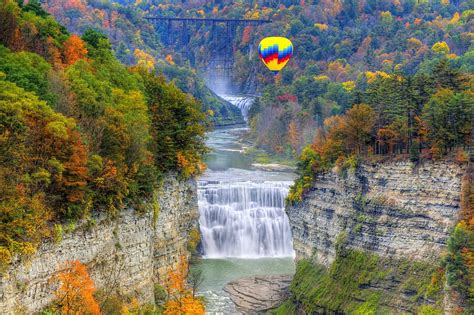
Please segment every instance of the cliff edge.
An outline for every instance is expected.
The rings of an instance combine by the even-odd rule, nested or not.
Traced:
[[[42,245],[35,254],[26,261],[16,262],[0,279],[0,307],[2,314],[31,313],[40,311],[52,302],[55,285],[51,280],[65,261],[78,260],[86,265],[98,289],[118,292],[123,295],[134,296],[143,301],[154,301],[153,293],[154,283],[162,282],[167,271],[175,266],[182,255],[189,256],[187,245],[190,231],[197,226],[199,216],[195,180],[190,180],[185,182],[179,181],[173,176],[167,176],[159,193],[157,193],[158,215],[151,213],[140,214],[134,209],[124,209],[115,220],[109,219],[104,216],[97,217],[95,225],[88,227],[80,226],[72,232],[64,234],[62,241],[57,243],[49,242]]]
[[[334,170],[323,174],[316,175],[313,186],[305,194],[301,203],[287,207],[298,262],[298,270],[291,287],[292,299],[280,310],[304,312],[308,313],[326,311],[354,312],[367,311],[399,313],[420,311],[421,306],[446,310],[449,306],[444,301],[444,275],[440,267],[450,233],[457,221],[460,203],[462,180],[465,168],[459,164],[443,161],[435,162],[427,161],[417,166],[408,161],[393,161],[376,164],[365,163],[352,170],[338,173]]]

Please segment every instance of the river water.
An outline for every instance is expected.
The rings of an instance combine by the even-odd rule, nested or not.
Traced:
[[[206,298],[206,309],[208,314],[229,314],[235,311],[234,305],[223,289],[226,283],[239,278],[255,275],[292,274],[295,269],[290,226],[284,210],[284,202],[295,176],[293,173],[257,170],[253,165],[254,161],[248,156],[244,154],[245,146],[241,141],[242,137],[249,130],[245,126],[215,130],[209,133],[207,145],[212,149],[206,160],[208,169],[198,181],[198,197],[203,253],[203,259],[192,267],[202,271],[204,281],[198,293]],[[225,98],[242,110],[245,118],[249,107],[249,100],[233,96]]]

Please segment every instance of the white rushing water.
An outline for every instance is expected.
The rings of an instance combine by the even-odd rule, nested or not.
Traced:
[[[239,140],[246,129],[241,128],[220,129],[211,133],[207,144],[214,150],[207,161],[209,168],[198,183],[198,199],[203,252],[205,258],[252,258],[275,257],[293,257],[294,253],[289,222],[284,210],[285,200],[295,174],[257,170],[252,167],[252,162],[243,152],[243,148]],[[245,118],[251,105],[252,99],[247,97],[227,96],[223,95],[224,98],[241,109]]]
[[[284,204],[291,181],[266,181],[262,182],[246,181],[229,182],[230,181],[199,181],[198,192],[202,241],[205,256],[209,258],[230,257],[250,258],[269,257],[287,257],[293,255],[290,226],[284,210]]]
[[[243,96],[223,95],[221,95],[221,97],[239,108],[245,121],[248,121],[248,114],[249,112],[254,99],[253,97]]]

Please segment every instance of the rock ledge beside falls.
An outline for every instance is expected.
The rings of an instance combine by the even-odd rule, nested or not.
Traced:
[[[236,306],[237,310],[245,314],[249,314],[264,313],[277,307],[283,303],[289,297],[289,288],[293,275],[269,275],[267,276],[258,276],[242,278],[228,283],[223,290],[229,293],[230,297]]]

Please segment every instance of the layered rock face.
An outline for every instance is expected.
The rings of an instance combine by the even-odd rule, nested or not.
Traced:
[[[273,309],[281,305],[283,301],[287,299],[289,295],[289,288],[292,279],[292,275],[269,275],[265,276],[258,276],[243,278],[230,282],[224,287],[224,291],[229,292],[230,297],[235,304],[237,309],[244,314],[266,314]]]
[[[349,171],[341,175],[331,172],[318,176],[311,190],[305,194],[303,202],[295,206],[288,207],[287,211],[292,229],[297,259],[310,258],[317,263],[328,266],[334,261],[336,253],[336,239],[344,232],[347,247],[373,253],[383,257],[407,258],[426,261],[438,260],[446,245],[450,229],[456,223],[460,202],[461,181],[464,171],[462,167],[454,163],[442,162],[425,162],[417,167],[408,161],[361,165],[356,171]]]
[[[65,261],[78,260],[86,264],[97,288],[135,296],[144,301],[152,301],[154,283],[162,281],[166,272],[177,264],[181,255],[189,255],[187,248],[189,231],[197,226],[199,216],[197,202],[196,185],[194,181],[179,182],[172,176],[167,176],[156,199],[160,209],[157,220],[153,213],[140,214],[132,209],[123,210],[117,219],[111,220],[103,217],[98,217],[94,226],[77,228],[74,232],[65,234],[59,244],[49,243],[43,244],[34,256],[27,261],[16,263],[0,280],[0,307],[2,314],[29,313],[39,311],[52,302],[55,284],[52,280]]]

